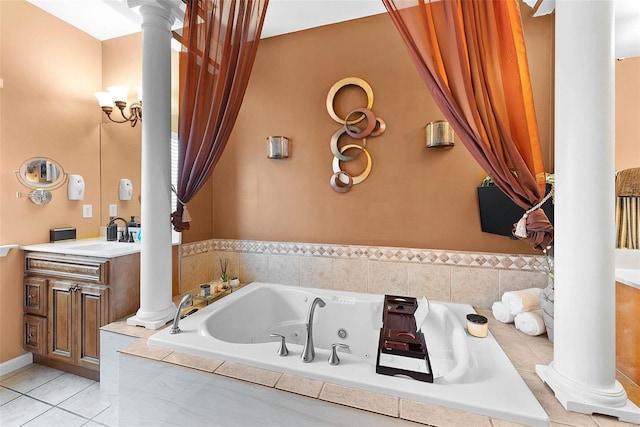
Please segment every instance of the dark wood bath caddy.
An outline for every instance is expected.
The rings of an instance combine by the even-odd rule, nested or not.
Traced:
[[[376,367],[376,372],[385,375],[404,375],[420,381],[433,383],[433,375],[426,343],[423,333],[417,329],[414,314],[418,308],[417,298],[389,295],[385,295],[383,313],[383,326],[380,331],[379,346]]]

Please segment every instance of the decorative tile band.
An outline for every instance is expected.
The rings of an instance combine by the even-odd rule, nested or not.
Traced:
[[[200,253],[216,251],[250,253],[284,255],[325,257],[339,259],[357,259],[375,261],[403,262],[424,264],[490,268],[519,271],[540,271],[545,269],[546,263],[544,255],[507,254],[421,249],[367,246],[321,244],[286,242],[278,242],[243,240],[229,240],[214,239],[181,245],[181,256],[192,256]]]

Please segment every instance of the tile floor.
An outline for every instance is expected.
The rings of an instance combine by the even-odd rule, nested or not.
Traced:
[[[0,425],[4,427],[25,426],[32,427],[41,426],[45,427],[108,426],[117,427],[117,395],[108,395],[100,390],[100,383],[91,380],[37,364],[32,364],[0,377]]]
[[[97,382],[39,365],[33,364],[0,377],[0,427],[28,426],[65,427],[84,426],[95,427],[99,426],[118,427],[118,412],[117,395],[105,393]],[[494,320],[490,313],[483,312],[489,319],[489,328],[552,420],[552,427],[574,426],[579,427],[608,427],[631,426],[631,424],[622,423],[613,418],[599,415],[586,415],[565,411],[555,398],[551,390],[535,375],[535,364],[548,364],[553,359],[553,346],[544,335],[537,337],[529,337],[516,330],[512,324],[506,325]],[[617,378],[626,389],[629,397],[635,404],[640,406],[640,387],[620,374]],[[516,424],[491,419],[493,427],[512,427]]]

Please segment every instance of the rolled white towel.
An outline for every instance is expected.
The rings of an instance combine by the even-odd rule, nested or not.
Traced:
[[[510,323],[514,322],[515,315],[510,312],[508,308],[504,303],[500,301],[495,301],[492,306],[492,312],[495,319],[503,323]]]
[[[542,316],[542,310],[537,310],[520,313],[515,318],[515,327],[522,332],[526,334],[531,336],[535,336],[540,335],[546,332],[545,325]]]
[[[507,307],[512,314],[516,315],[522,312],[532,311],[540,309],[540,300],[539,296],[542,290],[539,288],[531,288],[522,290],[505,292],[501,299],[502,301]]]

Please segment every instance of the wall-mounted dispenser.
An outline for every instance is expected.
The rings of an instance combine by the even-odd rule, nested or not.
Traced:
[[[124,200],[130,200],[132,199],[133,189],[132,183],[130,179],[122,178],[124,179],[120,179],[119,190],[119,198],[121,201]]]
[[[83,177],[81,175],[71,174],[68,178],[68,200],[83,200],[84,197],[85,185]]]

